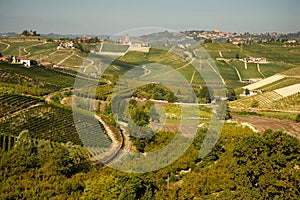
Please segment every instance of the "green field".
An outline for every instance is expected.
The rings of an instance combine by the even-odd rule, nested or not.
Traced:
[[[83,64],[84,60],[83,58],[73,55],[70,57],[62,63],[61,64],[66,66],[69,67],[79,67]]]
[[[72,51],[70,50],[58,50],[60,51],[56,51],[52,54],[46,58],[43,59],[46,61],[52,62],[57,64],[58,63],[64,59],[72,54]]]
[[[240,82],[237,74],[234,68],[227,64],[226,62],[222,61],[216,61],[216,66],[217,66],[220,73],[224,79],[226,83],[229,87],[236,88],[238,88],[244,86],[245,84]]]
[[[247,65],[247,69],[245,69],[245,65],[244,62],[236,61],[231,61],[230,64],[236,67],[238,70],[240,74],[242,79],[257,78],[263,78],[260,73],[259,73],[257,69],[257,65],[253,63],[248,63]]]
[[[273,44],[261,44],[243,45],[243,47],[244,51],[248,53],[252,56],[259,57],[265,57],[271,62],[279,62],[283,64],[286,63],[296,66],[300,64],[300,51],[299,47],[284,47],[282,43],[275,43]]]
[[[4,92],[12,90],[15,92],[20,93],[24,92],[28,94],[37,95],[37,96],[49,93],[66,87],[70,87],[74,84],[74,80],[75,76],[71,74],[62,72],[61,70],[40,66],[36,66],[29,68],[27,68],[22,65],[14,64],[0,63],[0,83],[3,88]]]
[[[28,47],[32,45],[40,44],[42,42],[38,41],[21,41],[15,42],[17,41],[4,40],[4,42],[11,45],[7,50],[2,52],[3,55],[14,55],[27,56],[27,54],[28,53],[24,52],[24,48]]]
[[[268,77],[273,75],[290,69],[300,64],[300,52],[299,48],[290,46],[291,47],[284,47],[282,43],[255,44],[245,44],[240,47],[231,43],[220,42],[218,43],[207,43],[202,45],[210,55],[213,58],[220,58],[220,51],[224,59],[231,59],[230,64],[236,66],[243,79],[254,78],[259,78]],[[222,76],[226,80],[228,85],[235,88],[242,85],[235,76],[235,72],[231,70],[226,68],[224,70],[223,65],[227,65],[224,62],[216,61],[218,67]],[[251,57],[266,57],[270,63],[266,64],[260,64],[260,69],[263,76],[258,72],[256,65],[252,63],[248,63],[248,70],[246,70],[243,63],[235,60],[238,53],[240,58]]]
[[[237,54],[238,54],[240,58],[243,58],[247,56],[237,45],[233,45],[232,43],[227,43],[221,42],[219,43],[211,43],[203,44],[202,46],[209,54],[212,58],[221,58],[221,57],[219,53],[220,51],[224,59],[235,59]]]
[[[275,62],[274,63],[264,64],[260,64],[260,66],[261,72],[266,76],[264,77],[268,77],[278,73],[282,72],[291,68],[291,66],[287,64]]]
[[[31,55],[41,54],[42,53],[54,50],[56,50],[57,45],[58,47],[58,42],[52,42],[48,43],[42,43],[36,46],[33,46],[25,49],[30,52]]]
[[[129,45],[112,44],[110,44],[112,43],[103,43],[103,46],[101,51],[104,52],[125,52],[129,47]]]
[[[6,44],[0,43],[0,50],[1,54],[2,52],[7,46]]]
[[[83,43],[81,44],[84,49],[85,50],[89,52],[90,50],[94,50],[97,45],[93,44],[85,44]]]

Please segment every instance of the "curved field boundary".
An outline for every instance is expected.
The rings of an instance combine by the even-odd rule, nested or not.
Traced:
[[[37,43],[39,44],[35,44],[28,46],[24,47],[23,50],[26,54],[27,53],[28,54],[24,56],[28,56],[32,53],[26,49],[29,48],[42,45],[45,43]]]
[[[240,82],[242,82],[242,79],[240,74],[237,68],[229,63],[228,60],[224,60],[225,62],[235,70]]]
[[[282,79],[286,76],[283,75],[274,75],[272,76],[257,82],[243,87],[244,89],[248,88],[246,89],[253,90],[259,88],[274,82]]]
[[[10,48],[11,45],[7,43],[1,41],[0,43],[7,45],[7,47],[1,51],[3,52]]]
[[[286,97],[297,93],[300,92],[300,84],[297,84],[293,85],[282,88],[275,90],[274,91],[284,97]]]

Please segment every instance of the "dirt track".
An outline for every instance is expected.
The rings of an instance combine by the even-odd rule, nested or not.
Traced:
[[[234,121],[235,120],[241,122],[246,122],[252,125],[259,131],[263,131],[267,129],[278,130],[284,131],[300,140],[300,123],[297,123],[293,121],[285,119],[281,119],[271,118],[259,116],[246,116],[236,115],[232,115]]]

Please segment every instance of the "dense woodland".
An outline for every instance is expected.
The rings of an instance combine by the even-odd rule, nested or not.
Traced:
[[[21,134],[21,138],[12,150],[0,154],[1,199],[41,199],[50,198],[59,199],[63,198],[80,199],[192,199],[196,197],[208,199],[298,199],[300,194],[300,173],[299,169],[300,163],[300,144],[296,139],[281,132],[267,131],[263,133],[253,133],[247,128],[228,124],[224,129],[221,137],[211,153],[203,159],[199,159],[199,151],[205,132],[205,128],[199,130],[193,143],[185,154],[171,165],[158,171],[144,174],[125,173],[106,167],[97,168],[89,162],[87,156],[80,151],[80,146],[74,146],[69,143],[63,144],[58,144],[41,143],[37,146],[31,142],[26,132]],[[151,142],[144,148],[149,149],[164,146],[169,135],[165,133],[160,133],[153,138]]]

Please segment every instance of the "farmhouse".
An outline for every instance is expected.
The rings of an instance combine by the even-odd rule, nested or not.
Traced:
[[[247,57],[246,59],[245,57],[245,61],[249,63],[268,63],[267,59],[264,57]]]
[[[25,57],[17,57],[17,59],[14,55],[12,58],[12,63],[19,64],[23,64],[25,66],[30,66],[30,64],[31,60]]]
[[[19,57],[18,59],[19,63],[25,64],[23,65],[25,66],[30,66],[30,62],[31,60],[27,58],[23,57]]]

